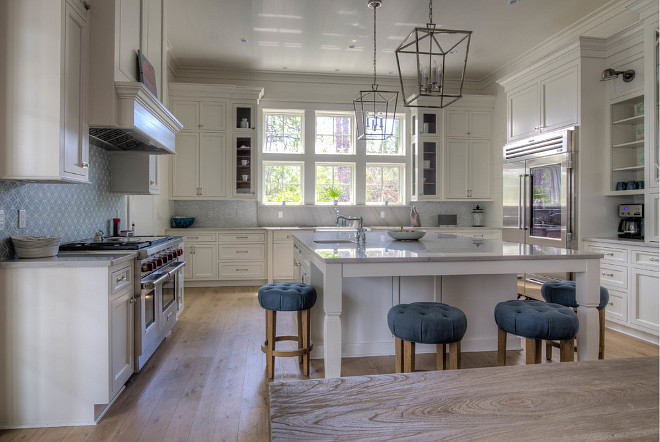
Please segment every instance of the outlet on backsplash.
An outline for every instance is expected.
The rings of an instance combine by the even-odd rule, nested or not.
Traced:
[[[18,227],[19,229],[24,228],[26,228],[26,210],[22,209],[19,209],[18,212]]]

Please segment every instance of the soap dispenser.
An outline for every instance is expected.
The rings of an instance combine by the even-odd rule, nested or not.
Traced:
[[[484,225],[484,210],[480,208],[480,207],[478,204],[472,212],[472,226],[475,227],[483,227]]]

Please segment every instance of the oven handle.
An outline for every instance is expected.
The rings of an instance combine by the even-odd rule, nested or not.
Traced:
[[[156,287],[163,284],[172,278],[175,272],[182,268],[186,265],[185,261],[178,263],[161,276],[154,280],[141,283],[141,289],[152,290]]]

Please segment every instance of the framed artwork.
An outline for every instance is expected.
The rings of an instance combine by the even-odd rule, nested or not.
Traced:
[[[157,93],[157,86],[155,72],[154,68],[148,60],[140,50],[137,51],[138,58],[138,62],[140,74],[140,80],[155,97],[158,98]]]

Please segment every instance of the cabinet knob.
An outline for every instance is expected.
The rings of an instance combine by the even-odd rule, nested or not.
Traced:
[[[199,128],[203,128],[204,126],[205,125],[201,124],[200,123]]]
[[[91,4],[87,1],[83,1],[83,5],[86,10],[92,9],[91,8]]]
[[[539,130],[539,127],[535,127],[534,130],[537,131]]]
[[[82,162],[82,168],[87,168],[89,167],[89,163],[87,162]]]
[[[659,261],[659,259],[655,257],[650,257],[649,259],[650,261],[655,262]]]
[[[614,304],[611,300],[609,303],[608,301],[608,305],[613,306],[614,306]]]
[[[472,133],[470,132],[466,132],[467,135],[470,135]]]
[[[152,185],[156,183],[152,180],[150,180],[150,185]]]
[[[610,273],[601,272],[602,275],[605,276],[614,277],[614,274]]]

